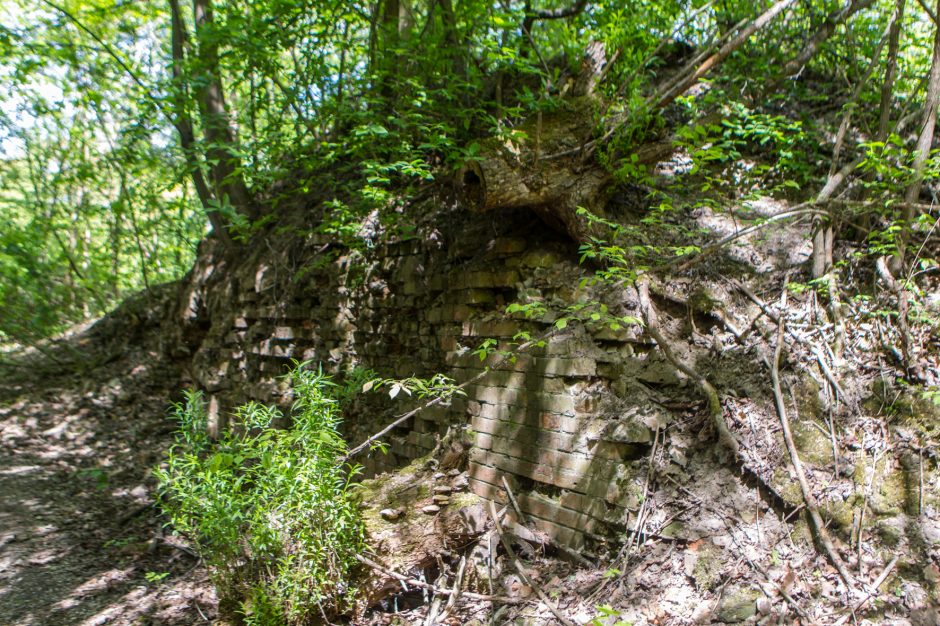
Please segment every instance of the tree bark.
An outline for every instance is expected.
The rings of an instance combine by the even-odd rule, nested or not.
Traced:
[[[198,81],[197,98],[199,103],[206,143],[206,155],[211,165],[211,173],[219,202],[227,200],[236,211],[249,217],[254,217],[253,206],[241,172],[242,166],[240,158],[232,152],[237,145],[234,131],[231,127],[226,107],[219,66],[218,43],[218,33],[212,32],[213,16],[211,0],[193,0],[193,5],[200,70],[202,74]]]
[[[886,63],[885,78],[882,86],[880,100],[879,123],[876,140],[883,142],[887,139],[890,119],[891,104],[893,99],[893,87],[897,72],[897,63],[899,52],[900,35],[902,26],[906,0],[896,0],[895,9],[889,29],[888,55]]]
[[[206,181],[198,159],[194,151],[195,138],[192,123],[187,110],[187,96],[185,83],[183,77],[184,45],[186,33],[178,0],[169,0],[171,12],[171,28],[172,74],[176,89],[174,97],[174,116],[173,123],[180,137],[180,142],[193,182],[198,197],[216,234],[228,250],[234,245],[222,215],[214,207],[214,197]]]
[[[932,58],[924,107],[924,112],[921,130],[915,150],[912,167],[913,171],[913,180],[905,195],[905,201],[906,205],[903,210],[903,218],[909,223],[915,217],[916,212],[912,205],[916,204],[922,186],[925,167],[932,145],[936,123],[938,100],[940,100],[940,25],[935,30]],[[940,0],[936,11],[940,14]]]

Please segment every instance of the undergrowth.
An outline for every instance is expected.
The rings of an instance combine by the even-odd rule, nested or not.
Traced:
[[[364,545],[364,527],[348,488],[359,468],[341,463],[347,447],[338,432],[340,414],[337,402],[330,394],[336,386],[320,371],[309,370],[301,363],[288,375],[296,398],[289,413],[290,428],[280,428],[285,416],[277,408],[250,402],[236,410],[233,428],[213,440],[208,436],[206,403],[200,391],[190,391],[173,412],[180,425],[176,440],[158,474],[161,505],[175,528],[191,538],[200,556],[207,562],[223,602],[248,625],[303,624],[349,608],[356,591],[350,582],[356,563],[354,556]]]

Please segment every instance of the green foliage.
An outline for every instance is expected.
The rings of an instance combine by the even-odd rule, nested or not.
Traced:
[[[153,584],[157,584],[161,582],[170,575],[170,572],[163,572],[147,571],[144,576],[147,582]]]
[[[156,102],[113,66],[113,60],[62,14],[42,4],[6,0],[0,3],[0,79],[11,87],[0,93],[0,318],[0,341],[30,342],[59,331],[72,322],[103,314],[132,292],[180,277],[191,266],[196,243],[204,231],[204,219],[190,190],[180,184],[181,172],[168,142]],[[133,4],[122,4],[70,3],[71,8],[139,74],[148,78],[162,71],[160,56],[142,54],[144,49],[161,49],[155,36],[161,26],[162,8]]]
[[[702,98],[683,98],[692,115],[698,116],[703,109],[709,109],[719,102],[716,113],[721,117],[718,121],[698,123],[680,128],[677,133],[679,147],[684,148],[692,160],[691,175],[701,174],[703,179],[700,185],[701,192],[709,192],[716,188],[734,197],[740,194],[740,189],[747,190],[761,182],[760,193],[765,194],[800,188],[811,179],[812,166],[808,159],[813,153],[811,139],[805,131],[801,122],[781,116],[756,112],[742,103],[731,100],[720,89],[714,89]],[[755,159],[762,154],[766,159]]]
[[[414,376],[402,379],[386,378],[374,378],[365,382],[362,386],[362,392],[377,391],[384,387],[388,388],[389,397],[393,399],[402,393],[409,397],[413,395],[420,399],[440,397],[446,399],[450,398],[454,395],[465,395],[464,391],[459,389],[454,380],[442,374],[438,373],[429,378],[422,378]]]
[[[600,605],[596,607],[597,612],[597,616],[587,623],[593,626],[632,626],[632,623],[621,619],[622,612],[609,605]]]
[[[199,553],[212,570],[214,580],[224,596],[239,601],[247,624],[305,623],[321,609],[336,610],[348,607],[356,592],[352,582],[356,562],[353,556],[363,548],[364,532],[358,509],[347,489],[360,468],[340,464],[347,447],[338,432],[340,418],[337,403],[330,395],[337,388],[324,374],[299,364],[289,375],[295,399],[288,418],[290,427],[280,427],[285,418],[278,409],[251,402],[237,409],[234,427],[214,441],[208,437],[206,406],[200,392],[187,392],[185,402],[175,406],[174,415],[179,424],[177,439],[163,466],[157,470],[161,504],[174,527],[191,538]]]

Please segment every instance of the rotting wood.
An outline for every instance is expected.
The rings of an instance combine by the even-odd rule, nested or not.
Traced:
[[[579,149],[590,132],[590,122],[594,116],[594,100],[590,98],[575,98],[567,101],[560,111],[546,113],[517,127],[507,139],[492,139],[485,142],[479,158],[465,162],[457,176],[457,188],[463,204],[473,211],[480,212],[526,207],[530,208],[551,227],[567,234],[576,241],[585,241],[591,232],[588,222],[576,212],[579,207],[588,207],[596,211],[603,203],[603,194],[611,179],[611,174],[595,163],[579,168],[568,159],[548,161],[538,155]]]

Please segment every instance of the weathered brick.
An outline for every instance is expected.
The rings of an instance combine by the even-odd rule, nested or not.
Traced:
[[[491,404],[500,404],[520,406],[526,406],[528,394],[526,391],[499,387],[476,386],[472,385],[467,388],[468,398],[484,403]]]
[[[498,238],[489,242],[486,248],[487,257],[491,257],[518,254],[524,251],[527,247],[527,240],[520,238],[510,238]]]
[[[585,357],[569,358],[551,358],[548,357],[535,359],[534,370],[547,376],[582,377],[596,376],[596,363],[593,359]]]
[[[464,335],[470,337],[513,337],[523,330],[523,327],[517,322],[510,320],[496,320],[490,321],[464,322],[462,329]]]

